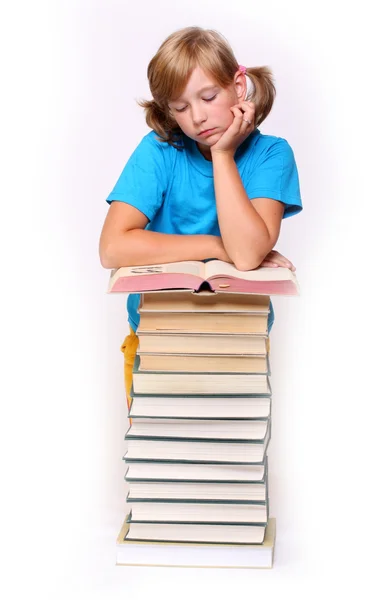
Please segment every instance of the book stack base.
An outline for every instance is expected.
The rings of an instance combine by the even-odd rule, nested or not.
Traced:
[[[116,547],[117,551],[116,560],[116,566],[154,566],[200,568],[272,568],[273,564],[276,529],[276,521],[273,517],[268,520],[264,541],[261,545],[226,545],[220,546],[215,544],[159,542],[144,542],[126,538],[130,532],[128,515],[124,521],[118,537]]]

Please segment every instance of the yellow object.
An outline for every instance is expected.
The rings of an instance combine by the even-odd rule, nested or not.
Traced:
[[[130,334],[126,336],[126,337],[121,347],[121,351],[123,352],[124,356],[124,372],[125,386],[128,410],[130,410],[132,399],[130,395],[131,388],[132,386],[133,368],[136,353],[139,341],[138,337],[134,331],[130,328]],[[129,419],[130,423],[131,425],[131,419]]]

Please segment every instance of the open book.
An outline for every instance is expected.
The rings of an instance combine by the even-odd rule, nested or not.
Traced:
[[[140,293],[148,291],[175,289],[189,289],[198,291],[204,283],[211,291],[219,292],[250,293],[294,296],[299,295],[299,288],[295,274],[287,268],[270,268],[262,267],[249,271],[240,271],[231,264],[223,261],[212,260],[207,262],[199,261],[186,261],[154,265],[123,267],[112,270],[109,282],[108,293],[115,292]]]

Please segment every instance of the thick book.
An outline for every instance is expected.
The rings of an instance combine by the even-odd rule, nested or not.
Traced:
[[[208,543],[187,543],[136,541],[130,532],[132,525],[128,523],[126,516],[119,533],[116,546],[116,565],[121,566],[155,566],[217,568],[272,568],[273,564],[276,527],[276,522],[274,518],[269,518],[262,545],[206,544]]]
[[[136,393],[147,394],[197,395],[228,394],[271,394],[268,374],[256,373],[234,373],[194,372],[188,373],[184,372],[148,371],[140,371],[139,366],[139,356],[136,355],[133,370],[133,388]]]
[[[175,440],[196,441],[209,440],[207,441],[263,442],[269,426],[269,418],[260,420],[199,420],[177,419],[137,419],[132,422],[125,436],[125,440],[139,439],[162,440]]]
[[[270,304],[270,297],[266,295],[231,293],[225,293],[221,294],[208,291],[203,291],[197,292],[185,290],[163,290],[142,294],[138,310],[140,314],[152,312],[162,313],[171,312],[178,312],[193,313],[197,312],[230,313],[260,313],[269,314]]]
[[[263,485],[266,481],[267,459],[266,457],[263,465],[242,465],[220,464],[202,464],[174,462],[134,462],[128,459],[124,459],[128,467],[125,477],[125,481],[129,483],[160,483],[225,484],[249,483]]]
[[[268,313],[221,313],[207,312],[183,313],[177,312],[155,313],[152,312],[148,313],[141,313],[137,333],[184,333],[235,334],[254,334],[266,336],[268,333]]]
[[[223,261],[216,260],[204,261],[186,261],[153,265],[121,267],[111,271],[108,289],[108,293],[116,292],[139,293],[155,290],[168,289],[187,289],[198,290],[206,284],[212,290],[223,292],[251,293],[267,295],[278,295],[295,296],[299,294],[298,282],[294,273],[289,269],[280,267],[276,268],[269,268],[261,267],[248,271],[240,271],[231,264]]]
[[[174,523],[139,523],[131,521],[129,526],[129,530],[125,536],[125,540],[144,541],[167,542],[172,541],[178,543],[207,543],[230,544],[262,544],[264,540],[266,525],[237,525],[215,524],[206,524],[194,523],[190,524]]]
[[[153,500],[200,501],[239,502],[265,502],[267,497],[266,482],[260,484],[250,483],[231,483],[209,482],[205,483],[193,482],[140,482],[132,481],[129,487],[127,498],[129,502],[133,500],[140,500],[144,501]]]
[[[271,421],[269,419],[267,428],[263,438],[249,439],[245,441],[240,441],[234,438],[213,440],[206,438],[202,439],[196,438],[163,438],[156,436],[134,436],[127,439],[128,448],[124,458],[134,461],[159,461],[166,462],[170,461],[177,462],[206,463],[213,464],[217,463],[264,464],[268,445],[271,435]]]
[[[180,354],[202,355],[206,352],[211,355],[245,355],[249,356],[254,355],[265,355],[267,352],[267,336],[259,334],[230,334],[222,333],[218,334],[208,333],[194,333],[190,331],[184,333],[150,332],[140,332],[138,329],[139,349],[139,353]]]
[[[256,419],[270,416],[271,408],[271,396],[251,395],[198,395],[174,396],[157,394],[149,395],[137,394],[132,386],[130,394],[132,402],[128,416],[133,419],[144,418],[176,418],[199,419],[237,419],[241,418]]]
[[[148,353],[137,351],[140,361],[139,371],[143,370],[180,372],[206,372],[211,369],[214,372],[261,373],[268,374],[269,370],[268,360],[266,355],[213,355],[211,354],[195,355],[187,353],[183,354],[172,354]]]
[[[267,502],[241,503],[218,501],[208,501],[203,502],[197,501],[148,501],[144,499],[137,501],[133,499],[127,498],[131,522],[161,524],[165,523],[188,524],[216,524],[227,526],[234,524],[249,525],[266,525],[268,516],[268,506]],[[207,541],[215,541],[211,539]]]

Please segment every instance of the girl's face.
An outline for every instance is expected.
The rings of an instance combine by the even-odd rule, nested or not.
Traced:
[[[168,103],[171,114],[183,132],[197,143],[198,148],[207,159],[211,160],[211,154],[210,147],[216,143],[233,122],[234,117],[230,107],[244,100],[246,95],[246,79],[243,73],[237,71],[233,83],[226,88],[220,87],[201,67],[196,67],[192,73],[185,89],[180,98],[173,100]]]

